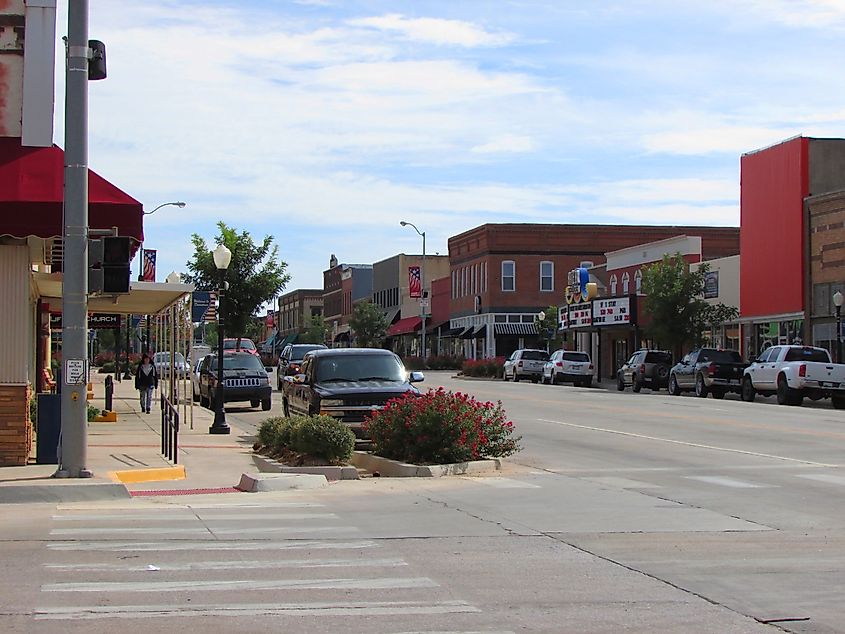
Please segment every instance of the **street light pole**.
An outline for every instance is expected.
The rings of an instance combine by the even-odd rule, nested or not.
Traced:
[[[426,352],[426,339],[425,284],[426,243],[426,235],[424,231],[422,232],[412,223],[404,221],[400,221],[400,226],[410,226],[422,237],[422,261],[420,273],[421,291],[420,311],[421,321],[421,355],[423,366],[425,366],[427,357]]]
[[[183,209],[186,205],[186,203],[182,201],[175,201],[173,202],[167,202],[159,205],[150,211],[144,211],[142,215],[150,215],[159,209],[166,206],[176,206]],[[143,241],[140,245],[140,255],[139,259],[140,263],[138,281],[143,281]]]
[[[210,434],[229,434],[231,430],[225,419],[224,402],[224,375],[223,371],[224,351],[224,325],[223,306],[224,292],[227,284],[225,278],[227,269],[230,263],[232,253],[225,245],[221,244],[212,252],[214,262],[219,274],[218,293],[218,340],[217,363],[217,378],[215,394],[215,414],[212,426],[208,429]]]
[[[842,354],[842,316],[841,316],[843,301],[843,295],[841,291],[836,291],[833,296],[833,300],[835,308],[836,322],[836,351],[837,349],[836,363],[843,363]]]

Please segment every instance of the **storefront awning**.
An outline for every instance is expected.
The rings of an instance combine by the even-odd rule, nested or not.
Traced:
[[[193,292],[194,288],[193,284],[178,284],[132,281],[130,285],[130,293],[116,296],[116,299],[111,296],[92,297],[88,299],[88,312],[141,315],[149,314],[154,315],[164,310],[185,295]],[[62,311],[62,273],[33,273],[33,279],[41,299],[48,304],[51,312]]]
[[[396,308],[394,309],[390,309],[385,311],[384,315],[388,326],[392,325],[396,320],[400,312],[400,308]]]
[[[23,238],[30,236],[48,239],[63,237],[64,167],[64,152],[58,147],[23,147],[17,137],[0,137],[0,236]],[[138,243],[143,241],[143,209],[142,204],[94,172],[88,170],[89,228],[106,230],[117,226],[119,235],[134,238]]]
[[[401,319],[391,326],[387,331],[387,336],[394,336],[411,333],[419,330],[421,326],[421,317],[410,317],[408,318]]]
[[[494,326],[495,335],[537,335],[538,333],[535,324],[531,323],[496,323]]]
[[[447,328],[440,331],[440,336],[444,338],[453,338],[457,337],[464,332],[465,328]]]

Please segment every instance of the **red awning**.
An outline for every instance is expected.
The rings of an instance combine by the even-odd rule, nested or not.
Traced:
[[[19,138],[3,137],[0,141],[0,235],[22,238],[33,236],[44,238],[61,238],[63,233],[64,152],[58,147],[22,147]],[[133,238],[139,242],[143,242],[143,209],[142,204],[89,169],[89,228],[108,229],[116,225],[119,235]]]
[[[414,332],[420,329],[421,325],[421,317],[410,317],[408,318],[401,319],[388,328],[387,335],[390,336],[394,336]]]

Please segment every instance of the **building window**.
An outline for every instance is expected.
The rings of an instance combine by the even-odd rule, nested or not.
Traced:
[[[487,265],[486,261],[481,263],[482,270],[481,277],[481,292],[483,293],[487,291]]]
[[[515,261],[503,261],[501,267],[502,282],[501,291],[515,291]]]
[[[617,276],[614,273],[610,278],[610,292],[611,296],[617,296],[618,282]]]
[[[629,294],[629,285],[630,279],[629,275],[626,271],[622,277],[622,291],[623,295]]]
[[[455,299],[456,297],[457,288],[456,283],[456,278],[457,276],[456,271],[452,270],[451,283],[451,295],[452,299]]]
[[[641,270],[638,269],[635,274],[635,290],[638,295],[641,291],[642,281],[642,275]]]
[[[554,272],[554,264],[550,261],[544,261],[540,263],[540,291],[554,291],[554,286],[553,278]]]
[[[477,277],[476,266],[474,263],[471,267],[471,294],[474,295],[476,294],[477,284]]]

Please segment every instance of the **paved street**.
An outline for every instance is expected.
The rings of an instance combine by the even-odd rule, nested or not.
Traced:
[[[843,557],[845,472],[840,468],[845,416],[827,407],[788,408],[770,404],[579,388],[451,379],[448,373],[429,373],[425,385],[468,391],[483,399],[501,399],[523,437],[524,451],[508,460],[504,471],[490,476],[408,480],[377,478],[337,483],[318,491],[139,498],[101,503],[10,505],[0,506],[0,530],[6,573],[0,582],[2,630],[24,632],[170,631],[182,623],[211,632],[299,631],[306,632],[691,632],[842,632]],[[227,417],[245,430],[267,414],[232,407]]]

